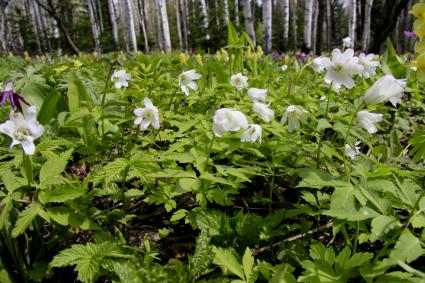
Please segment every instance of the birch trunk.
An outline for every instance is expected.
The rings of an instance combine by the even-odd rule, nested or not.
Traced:
[[[288,43],[289,35],[289,0],[283,0],[283,12],[282,10],[283,18],[283,36],[285,49],[287,49],[289,45]]]
[[[326,0],[326,17],[325,15],[326,22],[325,39],[326,37],[325,43],[326,41],[326,46],[327,50],[331,50],[333,48],[332,41],[332,13],[331,0]]]
[[[311,45],[313,53],[316,53],[317,49],[316,50],[317,34],[318,16],[318,4],[317,0],[313,0],[313,9],[312,26]]]
[[[290,5],[291,15],[292,21],[291,21],[293,37],[293,49],[296,50],[297,48],[297,0],[290,0]]]
[[[251,9],[250,0],[242,0],[244,13],[244,18],[246,33],[250,36],[255,46],[256,44],[255,32],[254,28],[253,19]]]
[[[130,50],[134,52],[138,51],[137,50],[137,43],[136,34],[133,16],[132,12],[132,8],[131,1],[129,0],[124,0],[124,7],[126,22],[127,30],[130,46]]]
[[[181,28],[181,20],[180,9],[180,5],[179,0],[173,0],[175,10],[176,14],[176,19],[177,33],[179,42],[179,46],[182,51],[183,49],[183,44]]]
[[[229,17],[229,5],[228,0],[224,0],[223,2],[224,18],[224,22],[227,26],[228,23]]]
[[[8,1],[0,0],[0,51],[7,51],[6,40],[6,34],[7,26],[6,28],[7,23],[6,16],[6,10],[8,3]]]
[[[270,0],[263,0],[263,15],[264,35],[264,41],[263,39],[264,45],[264,52],[267,54],[271,52],[272,48],[272,1]]]
[[[364,25],[362,39],[362,50],[367,51],[369,47],[370,41],[370,35],[371,17],[371,13],[373,2],[373,0],[366,0],[365,6],[364,19]]]
[[[141,0],[138,0],[137,3],[138,4],[139,18],[140,27],[142,31],[144,39],[144,49],[145,53],[149,53],[150,51],[148,37],[146,26],[146,20],[144,3],[142,2],[141,4]]]
[[[186,0],[179,0],[181,6],[182,24],[183,30],[182,28],[182,33],[184,46],[184,50],[188,50],[188,37],[189,33],[188,26],[188,9]]]
[[[238,29],[239,27],[239,0],[234,0],[234,5],[235,21],[235,25]],[[245,1],[247,0],[243,0],[241,1]]]
[[[117,25],[116,18],[116,13],[113,0],[108,0],[108,9],[110,18],[111,30],[114,43],[114,47],[117,48],[119,47],[119,41]]]
[[[304,37],[303,35],[305,47],[307,50],[311,50],[312,44],[312,30],[313,10],[313,0],[305,0],[304,21]]]
[[[163,48],[167,52],[171,50],[171,44],[169,26],[167,11],[166,2],[165,0],[158,0],[160,16],[161,28],[162,30]]]
[[[102,33],[104,31],[103,18],[103,14],[102,10],[101,1],[99,0],[97,0],[97,8],[96,10],[98,11],[99,23],[99,33]]]
[[[357,16],[357,5],[356,0],[350,0],[349,13],[349,23],[348,28],[349,28],[348,32],[348,36],[351,38],[353,47],[354,47],[356,38],[355,36]]]
[[[204,29],[205,33],[205,39],[208,40],[210,39],[210,36],[208,32],[209,24],[208,14],[207,9],[206,1],[204,0],[200,0],[200,11],[202,23],[202,28]]]
[[[89,18],[91,26],[93,39],[95,48],[95,52],[100,53],[101,51],[100,41],[99,34],[99,29],[97,25],[95,17],[93,4],[92,0],[87,0],[87,3]]]

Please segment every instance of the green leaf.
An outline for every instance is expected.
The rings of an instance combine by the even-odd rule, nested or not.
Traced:
[[[318,169],[299,169],[295,171],[299,176],[303,178],[301,182],[298,185],[298,187],[302,187],[315,188],[319,189],[325,187],[333,187],[337,188],[340,187],[344,187],[348,188],[352,187],[351,184],[339,178],[333,176],[326,172],[322,171]]]
[[[69,80],[68,85],[67,98],[68,96],[68,105],[70,112],[78,112],[81,106],[87,107],[90,111],[93,107],[94,103],[91,97],[88,93],[87,90],[83,84],[79,79],[75,77],[71,77]]]
[[[208,268],[211,264],[213,257],[212,249],[210,245],[211,237],[206,229],[201,231],[196,242],[195,250],[194,254],[189,261],[190,271],[194,277],[196,279],[205,274],[208,273]]]
[[[12,231],[12,237],[15,238],[21,234],[22,234],[35,218],[39,213],[42,209],[40,204],[38,203],[33,203],[29,205],[21,212],[20,213],[18,217],[19,217]]]
[[[277,270],[269,282],[272,283],[297,283],[296,279],[292,273],[295,269],[290,265],[285,263],[278,265],[278,266]]]
[[[53,89],[47,97],[45,98],[40,110],[37,116],[37,120],[43,125],[44,125],[48,124],[55,114],[57,114],[56,106],[59,100],[60,96],[59,92],[57,90]]]
[[[225,271],[227,270],[229,271],[243,280],[245,280],[243,268],[239,263],[236,258],[233,252],[229,249],[226,249],[214,247],[213,248],[212,250],[215,255],[214,260],[213,258],[213,263],[220,266],[224,272]]]
[[[40,182],[41,186],[44,186],[63,183],[63,177],[59,175],[64,171],[67,164],[72,155],[73,149],[71,149],[58,155],[53,156],[46,161],[41,168],[40,173]]]
[[[395,78],[401,79],[406,77],[406,69],[404,66],[403,60],[398,56],[390,39],[388,37],[386,43],[387,48],[383,55],[382,54],[383,71],[388,74],[388,73],[392,74]]]
[[[7,196],[7,197],[3,199],[0,203],[1,210],[0,217],[0,230],[2,230],[5,225],[9,220],[9,214],[13,207],[13,200],[11,196]]]
[[[0,267],[0,282],[5,283],[13,283],[13,282],[10,277],[8,273],[5,269],[1,269]]]
[[[87,189],[84,187],[79,187],[75,188],[68,186],[61,186],[63,187],[59,187],[49,188],[40,192],[38,196],[40,201],[44,204],[47,203],[51,202],[56,203],[60,203],[75,199],[82,196],[86,193]]]
[[[399,221],[393,216],[389,216],[381,215],[379,216],[374,218],[371,222],[371,232],[373,236],[373,241],[379,239],[388,232],[396,227],[399,223]]]
[[[417,131],[412,137],[409,141],[409,144],[413,145],[412,149],[411,149],[409,154],[412,156],[415,162],[419,162],[421,159],[425,158],[425,131]]]
[[[245,276],[247,282],[252,282],[256,281],[254,279],[253,269],[254,267],[254,258],[251,253],[251,251],[248,246],[245,251],[244,255],[242,259],[242,263],[243,269]]]
[[[408,230],[404,230],[395,245],[389,256],[393,259],[398,259],[404,262],[409,263],[415,260],[424,254],[424,250],[422,249],[420,240],[416,237]]]

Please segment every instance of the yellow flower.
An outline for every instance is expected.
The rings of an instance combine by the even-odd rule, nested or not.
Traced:
[[[68,66],[64,65],[57,67],[53,69],[57,74],[59,74],[68,69]]]
[[[257,50],[256,55],[257,53],[257,58],[262,58],[262,57],[264,54],[263,50],[261,46],[257,46]]]
[[[223,48],[220,49],[220,50],[222,57],[224,60],[228,61],[229,57],[227,50]]]
[[[222,58],[222,56],[219,50],[217,50],[215,54],[216,61],[217,60],[221,60]]]
[[[203,65],[202,55],[198,54],[195,56],[195,60],[196,60],[198,64]]]
[[[250,59],[254,56],[253,55],[251,48],[248,48],[246,52],[246,58]]]
[[[421,53],[417,58],[416,60],[417,72],[417,77],[419,81],[425,81],[425,53]]]
[[[25,60],[30,60],[31,59],[28,52],[26,51],[25,50],[24,55]]]
[[[184,65],[186,65],[190,57],[189,56],[187,53],[180,53],[179,60],[180,58],[180,63]]]
[[[76,68],[80,68],[82,65],[82,63],[78,60],[74,60],[74,67]]]

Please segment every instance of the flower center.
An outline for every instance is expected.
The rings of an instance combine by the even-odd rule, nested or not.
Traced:
[[[30,133],[27,129],[23,128],[21,128],[17,130],[14,134],[14,138],[19,141],[23,141],[27,138],[26,137],[30,135]]]
[[[187,79],[186,75],[182,75],[181,78],[182,83],[187,83],[188,80]]]
[[[242,83],[241,78],[236,78],[236,84],[239,85]]]
[[[337,66],[336,64],[334,71],[337,72],[342,72],[343,70],[343,66],[339,64]]]
[[[154,116],[154,112],[150,109],[148,109],[145,113],[145,118],[149,120],[153,120]]]

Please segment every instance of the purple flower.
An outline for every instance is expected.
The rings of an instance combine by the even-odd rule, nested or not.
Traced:
[[[305,63],[308,59],[311,56],[308,54],[303,52],[295,55],[296,59],[297,60]]]
[[[23,113],[21,102],[22,104],[22,102],[28,106],[30,106],[30,104],[18,93],[13,92],[13,83],[12,81],[8,81],[5,88],[3,92],[0,92],[0,99],[1,107],[5,107],[4,106],[7,100],[9,100],[13,110],[14,109],[15,109],[22,113]]]
[[[406,38],[414,38],[416,35],[414,31],[404,31],[404,34]]]

